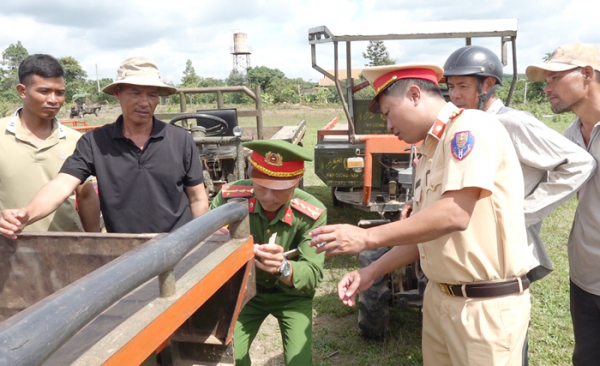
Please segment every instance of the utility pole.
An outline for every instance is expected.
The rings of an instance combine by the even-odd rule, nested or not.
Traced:
[[[95,64],[96,70],[97,81],[97,85],[98,93],[101,93],[100,85],[99,80],[98,72],[98,68],[97,64]]]

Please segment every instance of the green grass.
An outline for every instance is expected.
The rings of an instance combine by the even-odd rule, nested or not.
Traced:
[[[357,256],[341,256],[326,259],[324,279],[317,292],[314,303],[313,357],[316,365],[422,365],[421,344],[421,317],[419,312],[412,308],[392,308],[390,312],[390,329],[385,340],[381,342],[367,341],[360,337],[357,325],[358,310],[343,305],[337,297],[337,283],[346,272],[358,268]],[[532,285],[533,304],[530,331],[530,365],[570,365],[573,346],[572,326],[569,311],[569,294],[568,261],[566,245],[577,201],[572,199],[560,207],[543,222],[542,235],[555,266],[555,271],[548,277]],[[308,129],[304,141],[304,146],[311,150],[315,147],[317,130],[335,117],[345,120],[341,108],[324,107],[288,106],[281,109],[266,108],[264,116],[265,126],[297,125],[302,119],[306,120]],[[305,190],[314,195],[328,207],[329,223],[355,223],[362,218],[375,218],[373,214],[332,206],[331,191],[315,176],[313,164],[308,163],[305,178]],[[549,126],[562,133],[575,118],[572,114],[553,115],[547,103],[540,104],[513,105],[513,107],[530,111]],[[268,352],[280,352],[282,348],[279,332],[274,332],[255,339]],[[119,110],[114,107],[107,112],[103,111],[99,117],[85,117],[90,124],[101,124],[113,121]],[[255,119],[241,119],[241,126],[255,126]],[[268,365],[278,364],[271,360]]]

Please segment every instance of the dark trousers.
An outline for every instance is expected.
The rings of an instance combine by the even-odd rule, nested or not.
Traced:
[[[528,353],[528,335],[527,333],[525,340],[523,350],[522,362],[522,366],[529,366]]]
[[[572,282],[570,284],[570,308],[573,324],[575,343],[575,347],[573,355],[573,362],[574,366],[596,366],[600,364],[600,296],[594,295],[585,291]]]

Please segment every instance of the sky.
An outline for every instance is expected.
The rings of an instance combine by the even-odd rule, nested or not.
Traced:
[[[233,33],[246,33],[252,52],[250,56],[251,66],[264,66],[280,69],[288,77],[316,81],[323,76],[311,67],[311,54],[308,36],[308,28],[325,25],[335,34],[360,34],[364,31],[410,29],[415,22],[478,20],[518,18],[517,48],[518,72],[523,73],[528,65],[541,62],[544,55],[562,44],[577,42],[592,43],[600,47],[600,34],[597,23],[600,12],[600,0],[491,0],[485,1],[411,0],[178,0],[164,1],[142,0],[112,0],[92,1],[70,0],[4,0],[0,10],[0,50],[20,40],[30,53],[47,53],[57,57],[72,56],[78,60],[91,79],[96,78],[96,64],[100,78],[115,78],[118,67],[125,58],[140,56],[151,58],[158,64],[164,81],[180,84],[187,59],[191,60],[197,74],[203,77],[226,78],[232,69],[233,62],[230,48],[233,44]],[[465,44],[464,39],[385,41],[390,55],[399,62],[435,62],[443,65],[450,53]],[[325,69],[333,69],[333,45],[329,43],[317,45],[317,62]],[[368,42],[354,42],[352,46],[352,68],[362,68],[367,61],[361,56]],[[476,38],[471,44],[485,46],[497,53],[501,52],[499,38]],[[345,69],[345,45],[340,46],[340,68]],[[510,64],[504,69],[505,73],[513,73]]]

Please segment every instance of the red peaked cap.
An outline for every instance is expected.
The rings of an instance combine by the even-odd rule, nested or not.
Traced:
[[[282,140],[259,140],[244,143],[243,146],[253,150],[249,160],[248,175],[254,182],[264,187],[277,190],[282,190],[290,188],[297,184],[302,177],[305,171],[304,162],[313,160],[312,155],[310,151],[301,147]]]
[[[405,64],[382,66],[371,67],[363,69],[363,75],[371,84],[375,91],[375,96],[370,105],[371,112],[376,113],[380,113],[378,98],[381,93],[395,81],[403,79],[421,79],[431,81],[437,85],[439,80],[443,77],[443,68],[437,64],[417,63]]]

